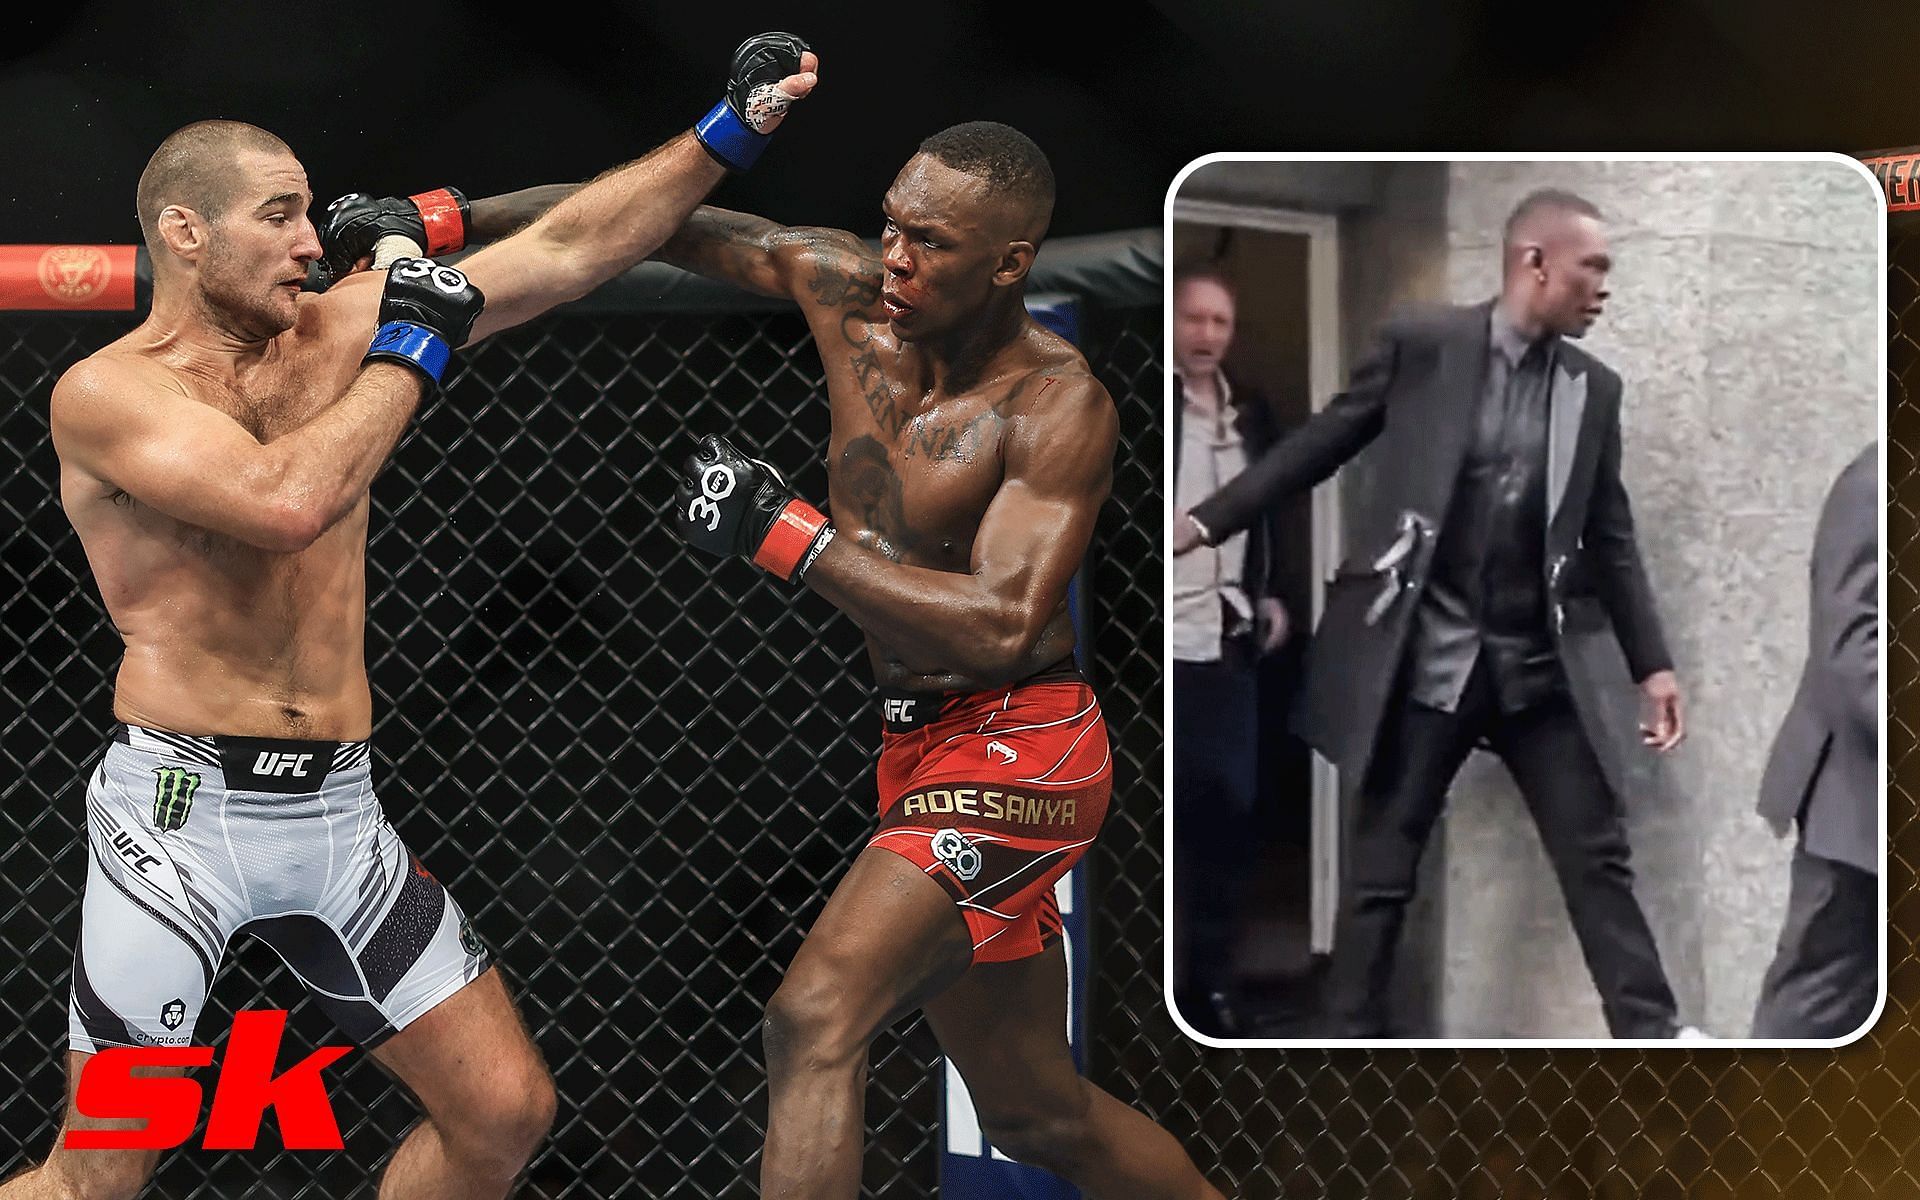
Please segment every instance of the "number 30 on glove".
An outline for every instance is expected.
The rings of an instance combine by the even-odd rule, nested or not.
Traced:
[[[672,523],[679,536],[691,546],[720,557],[739,555],[786,581],[798,582],[833,538],[834,530],[822,513],[796,495],[777,470],[764,461],[744,455],[726,437],[712,435],[702,438],[682,469],[673,504]]]

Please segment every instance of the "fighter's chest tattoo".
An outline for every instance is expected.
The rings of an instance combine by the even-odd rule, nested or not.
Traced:
[[[888,378],[880,357],[880,342],[873,332],[873,323],[865,313],[853,308],[843,315],[840,326],[843,339],[849,348],[847,360],[855,384],[875,424],[888,441],[896,441],[912,415],[907,411],[893,382]]]
[[[956,459],[969,463],[994,446],[1020,389],[1018,381],[991,399],[979,396],[948,398],[922,409],[906,399],[907,389],[889,377],[882,359],[883,342],[874,334],[872,321],[855,309],[842,316],[841,333],[847,347],[847,363],[852,379],[875,426],[886,442],[899,448],[902,458],[922,457],[936,464]]]
[[[969,415],[948,419],[931,418],[930,414],[922,414],[907,425],[901,444],[903,458],[922,456],[936,464],[954,460],[971,463],[994,444],[1007,420],[995,406]]]

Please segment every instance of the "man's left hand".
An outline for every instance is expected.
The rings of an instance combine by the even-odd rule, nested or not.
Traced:
[[[1175,512],[1172,529],[1172,550],[1175,555],[1185,554],[1201,545],[1203,540],[1199,530],[1185,509]]]
[[[1287,611],[1282,601],[1273,597],[1262,597],[1257,601],[1256,614],[1259,647],[1262,654],[1269,654],[1281,647],[1290,636],[1290,624]]]
[[[1684,707],[1680,688],[1675,675],[1670,669],[1653,673],[1639,683],[1642,694],[1642,714],[1640,724],[1643,744],[1658,752],[1665,753],[1679,744],[1685,736]]]

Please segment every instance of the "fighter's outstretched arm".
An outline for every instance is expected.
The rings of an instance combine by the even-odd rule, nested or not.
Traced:
[[[834,305],[851,294],[869,304],[877,301],[880,267],[873,249],[851,232],[819,227],[790,227],[753,215],[702,205],[650,256],[675,266],[767,296]],[[464,243],[491,243],[519,233],[590,184],[546,184],[468,202],[460,226]],[[371,265],[370,240],[363,229],[343,234],[334,220],[320,233],[339,278]],[[361,203],[367,211],[384,210],[397,221],[415,222],[415,197],[374,201],[344,197],[334,204]],[[840,281],[829,296],[822,294],[825,279]],[[848,288],[846,279],[871,286]],[[452,195],[451,188],[432,195]]]
[[[476,244],[488,243],[509,237],[525,228],[565,199],[587,185],[578,183],[565,183],[534,186],[496,196],[476,199],[471,202],[467,226],[467,239]]]
[[[461,262],[461,267],[488,296],[488,306],[474,333],[477,339],[527,321],[560,304],[579,298],[649,255],[726,174],[689,131],[640,159],[610,172],[572,194],[519,233],[482,248]]]
[[[833,277],[872,276],[876,298],[880,268],[873,249],[849,231],[818,227],[790,227],[753,215],[701,204],[652,256],[660,261],[767,296],[793,299],[801,303],[820,298],[818,282],[823,273]],[[476,244],[508,237],[532,223],[584,186],[576,184],[549,184],[471,201],[466,223],[467,237]]]
[[[839,307],[850,298],[877,303],[881,269],[874,250],[848,231],[815,227],[787,227],[757,216],[701,205],[653,256],[672,265],[764,295],[792,299],[806,307]],[[824,295],[819,282],[825,277],[837,281]],[[871,279],[870,288],[849,288],[847,280],[859,283]]]
[[[460,266],[487,297],[487,307],[473,334],[476,339],[524,322],[560,304],[578,298],[654,252],[727,172],[720,158],[732,151],[726,139],[715,134],[708,120],[642,157],[581,186],[555,185],[475,203],[481,210],[481,233],[489,233],[551,203],[531,225],[464,258]],[[783,120],[786,106],[810,94],[817,81],[818,58],[809,50],[799,54],[800,70],[755,93],[755,102],[741,105],[752,114],[754,137],[769,135]],[[364,247],[340,243],[381,233],[385,219],[375,201],[364,222],[346,232],[331,218],[325,240],[330,257],[351,264]],[[349,278],[323,298],[339,304],[362,303],[368,289]],[[743,46],[729,93],[741,93]],[[333,300],[343,292],[355,300]]]
[[[906,665],[928,673],[958,673],[987,687],[1013,679],[1066,599],[1068,584],[1086,554],[1100,507],[1109,493],[1119,423],[1111,399],[1096,379],[1084,376],[1035,380],[1034,387],[1054,387],[1047,404],[1010,418],[1004,438],[1004,478],[975,535],[969,574],[899,564],[880,551],[834,532],[822,516],[757,463],[740,455],[723,439],[708,439],[686,468],[674,512],[675,527],[690,543],[712,552],[741,554],[784,578],[799,577],[878,639],[896,648],[911,648]]]

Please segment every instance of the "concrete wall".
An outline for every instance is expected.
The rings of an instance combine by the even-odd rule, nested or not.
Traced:
[[[1688,702],[1689,740],[1662,763],[1634,743],[1635,694],[1610,639],[1579,648],[1616,671],[1615,752],[1633,781],[1627,798],[1637,883],[1686,1019],[1719,1036],[1744,1036],[1785,905],[1789,843],[1777,841],[1752,811],[1765,755],[1797,681],[1805,644],[1806,563],[1816,511],[1834,475],[1877,431],[1881,352],[1876,195],[1869,181],[1845,162],[1803,163],[1456,163],[1449,172],[1447,290],[1456,302],[1478,301],[1497,290],[1499,231],[1514,202],[1535,186],[1566,186],[1590,198],[1608,215],[1616,262],[1612,305],[1586,345],[1625,377],[1623,468],[1645,555]],[[1477,754],[1458,780],[1444,829],[1446,889],[1441,1031],[1444,1036],[1606,1036],[1598,1004],[1550,869],[1521,802],[1499,764]]]

